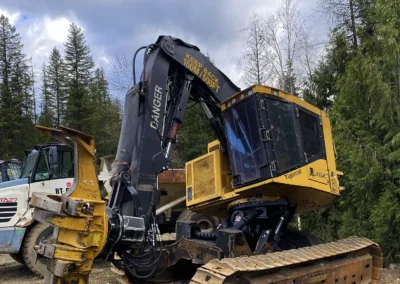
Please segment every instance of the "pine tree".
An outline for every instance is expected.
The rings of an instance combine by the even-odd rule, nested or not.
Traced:
[[[30,72],[31,68],[26,57],[22,52],[22,48],[21,39],[14,26],[11,25],[8,18],[3,15],[0,18],[0,134],[0,158],[5,159],[15,157],[22,157],[24,148],[32,145],[36,136],[33,126],[33,103],[32,86],[33,84]]]
[[[189,107],[185,113],[184,122],[180,126],[177,137],[176,151],[180,158],[176,157],[178,161],[182,162],[174,165],[176,167],[181,167],[185,164],[181,161],[188,161],[192,159],[196,158],[207,153],[207,149],[208,143],[213,141],[217,139],[215,134],[210,125],[207,117],[201,105],[197,104]]]
[[[302,91],[303,98],[304,100],[325,111],[329,111],[336,96],[338,91],[337,84],[338,80],[344,75],[345,71],[346,65],[351,59],[351,50],[344,33],[339,31],[333,31],[327,50],[326,55],[322,59],[316,69],[310,77],[310,80],[305,82],[305,86]]]
[[[319,8],[327,15],[330,20],[336,24],[336,29],[344,33],[352,49],[356,51],[358,49],[360,38],[359,39],[360,30],[368,31],[368,30],[375,25],[371,22],[367,26],[364,20],[368,17],[370,13],[374,11],[375,0],[362,0],[364,1],[356,0],[320,0],[318,4]]]
[[[42,82],[41,105],[41,111],[39,119],[39,124],[45,126],[49,127],[53,127],[56,126],[57,122],[57,118],[54,111],[55,111],[54,99],[50,91],[49,90],[49,83],[47,70],[46,65],[43,65],[42,72]]]
[[[65,62],[67,74],[67,90],[66,88],[67,99],[65,117],[65,123],[71,127],[85,132],[90,131],[90,119],[92,110],[90,106],[90,96],[91,76],[94,65],[89,46],[86,43],[84,35],[80,27],[73,23],[69,27],[69,32],[65,46]]]
[[[338,154],[337,167],[345,173],[340,183],[346,188],[341,199],[330,209],[313,213],[307,216],[308,225],[318,229],[320,236],[329,231],[332,236],[340,238],[352,235],[365,236],[378,242],[383,249],[386,262],[399,261],[400,243],[398,236],[400,232],[400,141],[400,72],[399,63],[400,47],[398,35],[400,31],[400,9],[395,2],[388,0],[378,0],[363,10],[364,18],[360,19],[357,28],[357,42],[350,40],[351,53],[348,48],[336,49],[329,61],[329,67],[324,68],[324,76],[332,76],[329,88],[336,97],[330,111],[334,138]]]
[[[116,154],[119,139],[118,135],[109,135],[112,133],[119,133],[121,128],[122,120],[122,110],[119,101],[112,98],[108,89],[108,83],[106,79],[102,68],[98,68],[94,71],[94,75],[91,81],[90,92],[90,115],[87,119],[90,133],[95,137],[96,143],[96,152],[99,157],[110,154]]]
[[[52,97],[54,101],[55,119],[55,125],[59,125],[62,124],[64,108],[66,102],[65,93],[65,81],[66,77],[64,61],[60,53],[56,47],[54,47],[50,55],[48,65],[46,69],[47,83],[47,90]]]
[[[110,95],[108,89],[108,83],[106,79],[105,80],[104,70],[101,68],[97,68],[94,73],[94,77],[93,78],[91,88],[91,93],[92,99],[96,102],[105,104],[110,101]]]

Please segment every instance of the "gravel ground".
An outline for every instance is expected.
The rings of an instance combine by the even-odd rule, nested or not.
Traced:
[[[43,283],[43,280],[31,273],[29,269],[22,265],[16,262],[10,257],[7,255],[0,255],[0,283],[5,284],[14,284]],[[94,283],[115,284],[119,283],[116,279],[115,274],[111,272],[110,263],[104,261],[95,264],[95,266],[90,275],[89,283]]]
[[[7,255],[0,255],[0,283],[5,284],[24,284],[33,283],[38,284],[43,282],[43,280],[35,276],[24,266],[15,262],[12,258]],[[94,283],[115,284],[119,283],[116,279],[115,274],[111,272],[110,263],[104,261],[102,262],[96,263],[94,268],[90,276],[89,283]],[[400,265],[392,265],[392,267],[384,269],[384,271],[378,284],[400,284]]]

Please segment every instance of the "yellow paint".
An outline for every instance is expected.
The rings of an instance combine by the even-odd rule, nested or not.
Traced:
[[[79,205],[76,210],[78,216],[60,216],[48,218],[47,222],[60,229],[55,243],[53,245],[55,250],[53,259],[57,262],[73,264],[65,277],[59,279],[58,283],[71,283],[74,281],[77,283],[87,283],[87,277],[92,269],[93,261],[95,257],[100,253],[106,241],[108,230],[108,222],[105,212],[106,204],[101,198],[94,162],[95,145],[93,137],[78,131],[68,128],[60,126],[60,130],[37,126],[40,131],[46,134],[51,135],[62,142],[74,145],[75,165],[75,177],[74,182],[69,191],[61,196],[66,200],[70,200],[70,203],[63,201],[64,211],[76,201]],[[85,209],[86,204],[94,210],[89,214]]]
[[[231,184],[231,176],[229,176],[230,170],[229,163],[227,155],[223,154],[219,148],[215,150],[189,162],[186,165],[187,194],[190,186],[192,189],[192,195],[193,199],[189,200],[188,195],[186,200],[188,206],[216,198],[219,198],[223,195],[233,191]]]
[[[300,212],[327,206],[337,198],[343,188],[339,186],[339,176],[344,174],[336,169],[334,146],[329,119],[327,113],[304,101],[294,96],[280,90],[264,86],[256,85],[243,90],[220,104],[222,110],[226,109],[233,99],[237,101],[255,93],[262,94],[266,96],[277,97],[296,104],[320,116],[322,125],[326,159],[318,160],[277,177],[261,181],[251,185],[233,189],[231,185],[221,181],[228,177],[230,184],[232,179],[229,168],[229,162],[227,154],[223,154],[218,148],[219,141],[214,141],[208,144],[209,153],[187,163],[185,168],[190,169],[190,181],[187,179],[187,188],[191,185],[193,193],[193,199],[187,202],[187,206],[194,211],[204,212],[211,210],[222,210],[231,202],[240,198],[254,197],[255,194],[267,197],[279,196],[298,204],[298,211]],[[208,171],[203,167],[194,168],[194,164],[203,161],[210,166],[209,157],[213,157],[213,169]],[[194,186],[197,179],[205,181],[198,184],[204,187],[208,185],[206,189]],[[224,163],[220,164],[223,156]],[[202,191],[208,193],[201,195]]]

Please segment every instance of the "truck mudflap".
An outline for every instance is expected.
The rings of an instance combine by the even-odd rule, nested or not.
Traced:
[[[333,283],[337,284],[348,283],[354,284],[363,283],[375,283],[379,280],[383,265],[382,254],[379,246],[375,243],[365,238],[354,237],[351,237],[334,242],[291,250],[260,255],[239,257],[235,258],[226,258],[219,260],[215,259],[200,267],[192,278],[190,284],[216,284],[229,283],[233,284],[240,283],[253,284],[270,283],[282,284],[295,283],[321,283],[328,284]]]

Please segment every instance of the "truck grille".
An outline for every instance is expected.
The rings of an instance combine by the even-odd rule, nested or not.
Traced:
[[[0,223],[2,223],[9,222],[14,215],[16,214],[17,210],[17,203],[15,202],[10,202],[6,203],[0,203]]]

